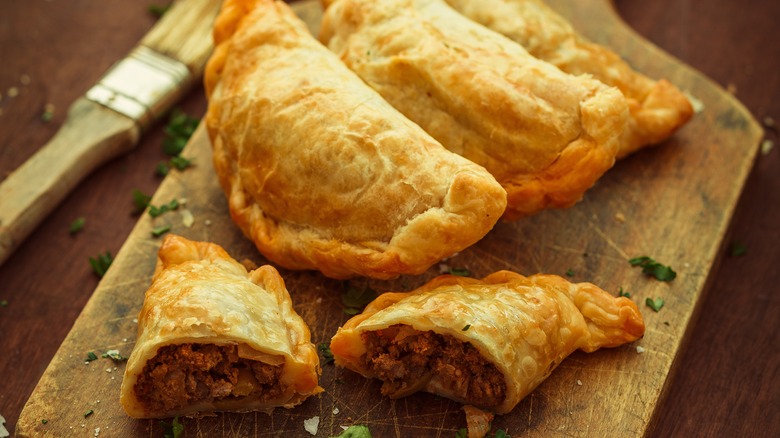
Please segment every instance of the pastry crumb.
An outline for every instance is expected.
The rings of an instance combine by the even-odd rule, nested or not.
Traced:
[[[578,379],[577,380],[576,382],[578,386],[582,386],[582,381]]]
[[[688,92],[684,92],[684,94],[691,104],[692,107],[695,114],[699,114],[700,113],[704,110],[704,106],[703,102],[692,95]]]
[[[624,214],[620,212],[619,212],[615,214],[615,220],[617,220],[619,222],[624,223],[626,219]]]
[[[640,354],[645,352],[645,349],[643,347],[639,346],[636,347],[636,351],[639,355]]]
[[[761,144],[760,150],[761,150],[762,155],[766,155],[772,150],[774,146],[774,142],[770,139],[765,139]]]

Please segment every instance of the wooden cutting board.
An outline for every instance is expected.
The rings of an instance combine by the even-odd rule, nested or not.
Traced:
[[[466,268],[479,278],[502,268],[528,275],[539,272],[568,275],[572,281],[589,281],[617,294],[622,287],[639,305],[648,327],[644,338],[630,345],[588,354],[576,353],[564,361],[552,376],[510,413],[496,418],[492,425],[516,436],[643,436],[652,428],[653,414],[663,398],[664,387],[721,246],[735,206],[757,152],[761,129],[739,102],[708,79],[661,52],[622,24],[608,0],[557,0],[551,3],[594,41],[610,45],[638,69],[654,77],[666,77],[700,101],[704,109],[670,141],[620,161],[573,209],[548,211],[516,223],[499,223],[482,241],[445,262],[450,267]],[[152,274],[160,239],[151,236],[151,229],[165,224],[187,238],[217,242],[237,258],[267,263],[229,220],[227,204],[213,173],[208,139],[202,129],[195,134],[183,155],[193,158],[196,166],[183,172],[174,172],[163,181],[152,202],[156,205],[183,198],[195,221],[191,228],[182,224],[183,209],[153,219],[144,214],[127,240],[33,392],[18,421],[17,436],[163,436],[159,421],[129,419],[117,403],[124,365],[99,356],[112,348],[127,356],[132,350],[137,326],[136,318]],[[338,435],[342,425],[367,424],[374,436],[451,436],[466,423],[460,404],[424,393],[394,401],[381,398],[378,383],[325,363],[320,383],[326,391],[292,410],[277,409],[273,414],[224,414],[197,419],[184,418],[185,436],[308,436],[303,420],[319,416],[319,437]],[[281,271],[298,311],[311,328],[313,343],[326,343],[347,318],[340,301],[346,282],[330,280],[314,272]],[[679,276],[670,284],[651,279],[629,265],[628,258],[646,255],[674,268]],[[378,291],[409,290],[440,273],[437,265],[423,275],[388,281],[351,280],[353,284],[368,285]],[[310,23],[319,20],[317,1],[302,6]],[[666,305],[657,313],[644,305],[645,298],[664,298]],[[88,352],[96,352],[99,359],[85,364]]]

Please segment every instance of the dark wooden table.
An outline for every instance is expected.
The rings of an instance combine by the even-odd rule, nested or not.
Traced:
[[[780,148],[759,154],[732,222],[731,230],[687,338],[687,344],[675,364],[652,436],[768,436],[780,429],[780,268]],[[153,128],[133,152],[101,167],[71,194],[0,269],[0,412],[11,432],[30,393],[97,284],[87,259],[107,251],[116,254],[135,223],[131,190],[153,193],[161,180],[153,173],[157,163],[164,160],[162,126]],[[147,2],[70,0],[72,1],[4,1],[0,7],[0,179],[8,175],[56,132],[70,103],[88,89],[112,63],[126,54],[156,21],[147,11]],[[778,144],[780,137],[772,121],[780,122],[780,59],[776,46],[780,2],[760,0],[749,5],[737,0],[657,0],[653,2],[618,0],[616,6],[626,21],[649,40],[733,92],[766,128],[766,139]],[[178,105],[192,116],[201,117],[206,109],[203,93],[199,88]],[[68,227],[76,217],[86,217],[84,231],[70,236]],[[747,253],[740,257],[730,256],[729,245],[735,242],[745,245]],[[41,119],[48,104],[55,108],[50,122]]]

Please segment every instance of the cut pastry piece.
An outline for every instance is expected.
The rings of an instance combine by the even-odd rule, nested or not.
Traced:
[[[636,305],[625,297],[616,298],[590,283],[573,284],[558,276],[546,275],[523,276],[507,271],[499,271],[481,280],[454,276],[442,276],[409,293],[384,293],[366,307],[363,312],[347,321],[333,337],[330,345],[337,365],[383,381],[382,393],[392,398],[402,397],[417,391],[427,391],[498,414],[508,412],[548,376],[566,357],[577,349],[590,353],[601,347],[614,347],[637,339],[644,334],[644,323]]]
[[[160,418],[223,411],[238,412],[269,411],[275,407],[291,408],[323,390],[318,386],[319,362],[315,346],[311,343],[309,329],[293,308],[290,296],[279,273],[269,265],[249,272],[217,245],[203,242],[194,242],[175,235],[167,235],[159,251],[157,268],[138,318],[138,332],[135,346],[128,360],[122,384],[120,401],[127,414],[135,418]]]
[[[515,219],[547,208],[571,206],[613,165],[619,139],[626,125],[628,110],[620,91],[587,77],[575,77],[533,57],[517,44],[457,13],[441,0],[335,0],[325,10],[320,37],[344,62],[399,110],[422,127],[449,149],[483,166],[496,177],[508,193],[507,219]]]
[[[499,219],[506,205],[506,193],[485,169],[449,151],[386,102],[315,39],[285,3],[266,0],[226,1],[215,27],[216,50],[205,71],[209,105],[206,121],[213,145],[215,170],[228,198],[232,218],[267,258],[289,269],[317,269],[330,278],[344,278],[357,275],[386,279],[403,274],[419,274],[435,263],[479,241]]]
[[[589,74],[608,85],[618,87],[627,99],[630,112],[629,126],[620,141],[619,159],[645,146],[659,143],[666,139],[693,116],[693,107],[683,93],[667,80],[663,79],[656,81],[635,71],[615,53],[608,48],[590,42],[576,31],[571,24],[540,0],[446,0],[452,7],[471,19],[519,43],[534,56],[555,65],[565,72],[573,74]]]

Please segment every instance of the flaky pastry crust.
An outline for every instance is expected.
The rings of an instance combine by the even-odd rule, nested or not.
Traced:
[[[291,299],[283,280],[274,268],[267,265],[249,272],[216,244],[196,242],[169,233],[160,247],[156,271],[138,317],[138,330],[135,346],[128,360],[122,382],[120,401],[128,415],[135,418],[161,418],[221,411],[241,412],[254,411],[269,411],[275,407],[291,408],[323,390],[318,384],[320,368],[315,346],[310,342],[310,330],[293,308]],[[144,367],[165,347],[183,344],[236,346],[240,357],[282,366],[279,382],[281,390],[279,395],[266,400],[249,397],[230,397],[220,400],[206,400],[163,411],[152,410],[139,397],[136,385],[148,369]]]
[[[575,77],[533,57],[519,45],[455,12],[441,0],[338,0],[327,3],[319,38],[352,69],[394,106],[422,127],[447,148],[483,166],[494,175],[509,194],[505,219],[515,219],[552,207],[570,207],[613,165],[619,141],[627,122],[628,112],[625,100],[619,91],[588,77]]]
[[[438,277],[410,293],[390,292],[384,293],[366,307],[363,312],[347,321],[332,338],[331,347],[337,365],[348,368],[367,377],[376,377],[360,358],[367,353],[361,334],[403,324],[419,331],[433,331],[471,344],[505,376],[506,398],[496,407],[482,407],[497,413],[507,413],[548,376],[569,355],[578,349],[591,353],[601,347],[615,347],[637,339],[644,334],[644,323],[637,307],[631,300],[623,297],[617,298],[589,283],[575,284],[555,275],[536,275],[527,277],[508,271],[499,271],[481,280],[447,275]],[[422,390],[448,396],[434,377]],[[475,404],[466,398],[458,400],[466,404]]]
[[[210,102],[206,120],[213,147],[215,170],[228,197],[232,219],[267,258],[289,269],[317,269],[330,278],[345,278],[357,275],[386,279],[403,274],[416,274],[484,237],[500,217],[506,205],[506,193],[485,169],[449,151],[386,102],[313,37],[285,3],[266,0],[227,0],[214,28],[216,51],[207,66],[205,82]]]
[[[590,42],[573,28],[571,24],[540,0],[444,0],[452,7],[471,19],[507,37],[523,46],[531,55],[548,62],[571,74],[588,74],[608,85],[617,87],[625,95],[630,111],[629,125],[622,137],[617,158],[621,158],[645,146],[656,144],[665,140],[688,121],[693,116],[693,108],[683,93],[666,79],[656,81],[634,70],[609,48]]]

